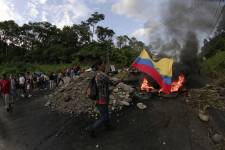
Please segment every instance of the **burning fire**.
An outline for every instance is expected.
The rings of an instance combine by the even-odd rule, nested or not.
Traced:
[[[184,84],[185,80],[185,76],[182,74],[180,74],[178,78],[178,80],[172,82],[171,87],[171,92],[176,92],[180,90],[180,89]]]
[[[183,87],[185,80],[185,76],[182,74],[181,73],[178,77],[178,79],[172,82],[171,87],[171,92],[169,93],[177,92]],[[154,87],[151,86],[149,82],[146,78],[143,78],[143,81],[141,85],[141,91],[152,92],[150,91],[154,90]],[[162,90],[161,88],[158,92],[160,92],[158,93],[162,92]]]
[[[154,89],[149,83],[147,79],[145,78],[144,78],[142,83],[141,86],[141,91],[144,91],[149,92]]]

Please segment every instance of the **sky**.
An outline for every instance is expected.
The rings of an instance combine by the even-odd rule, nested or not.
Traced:
[[[146,11],[146,5],[155,7],[160,3],[156,2],[159,0],[142,0],[140,5],[140,0],[0,0],[0,21],[10,20],[14,20],[20,25],[30,22],[39,21],[47,21],[61,28],[65,25],[70,25],[78,23],[83,20],[87,19],[92,13],[97,12],[105,14],[105,20],[100,23],[100,25],[108,27],[114,30],[117,35],[125,35],[133,36],[142,41],[146,43],[148,42],[145,30],[151,30],[144,27],[146,21],[145,19],[147,15],[149,17],[148,11]],[[153,18],[157,20],[157,17]]]

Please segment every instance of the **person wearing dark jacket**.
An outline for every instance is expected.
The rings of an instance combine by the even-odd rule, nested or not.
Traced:
[[[89,131],[91,137],[95,137],[95,130],[102,125],[106,125],[104,126],[108,129],[111,128],[109,116],[109,112],[108,108],[109,102],[109,86],[110,82],[109,78],[105,72],[105,65],[103,61],[99,60],[94,66],[96,72],[95,73],[95,78],[97,86],[98,92],[98,97],[96,100],[96,106],[99,111],[100,115],[100,118],[93,123],[95,124],[93,124],[86,129]]]

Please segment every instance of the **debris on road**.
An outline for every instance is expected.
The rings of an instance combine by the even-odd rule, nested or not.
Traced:
[[[191,89],[189,92],[189,96],[186,101],[193,107],[200,108],[202,108],[208,105],[210,107],[216,108],[216,109],[220,110],[225,111],[225,94],[223,94],[223,90],[224,92],[225,90],[224,84],[222,87],[220,84],[216,83],[211,83],[213,84],[208,84],[204,87],[199,89]]]
[[[53,94],[49,95],[49,100],[52,104],[51,103],[52,110],[54,110],[65,113],[69,113],[73,114],[78,115],[82,113],[87,113],[91,114],[96,113],[97,110],[94,107],[94,101],[93,101],[86,97],[86,92],[89,82],[94,75],[94,73],[92,72],[85,72],[78,77],[74,79],[72,79],[68,82],[57,89],[56,90]],[[110,111],[120,110],[125,106],[130,106],[131,101],[132,103],[132,98],[129,96],[134,92],[134,88],[121,82],[115,86],[110,87],[111,90],[112,88],[112,92],[110,96]],[[114,81],[118,81],[118,79],[114,78],[111,79]]]
[[[198,115],[200,120],[206,122],[210,121],[209,120],[209,117],[208,113],[207,113],[204,111],[202,111],[200,110]]]
[[[212,136],[212,141],[215,143],[219,143],[223,140],[223,136],[220,134],[217,133]]]
[[[141,103],[137,103],[137,107],[142,110],[146,109],[147,107],[145,104]]]
[[[94,147],[99,148],[99,145],[98,144]]]

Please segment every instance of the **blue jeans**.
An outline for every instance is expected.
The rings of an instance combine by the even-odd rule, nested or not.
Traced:
[[[95,129],[102,125],[102,124],[107,125],[109,124],[109,113],[108,106],[106,105],[98,105],[96,106],[100,113],[100,117],[91,127],[91,129]]]

